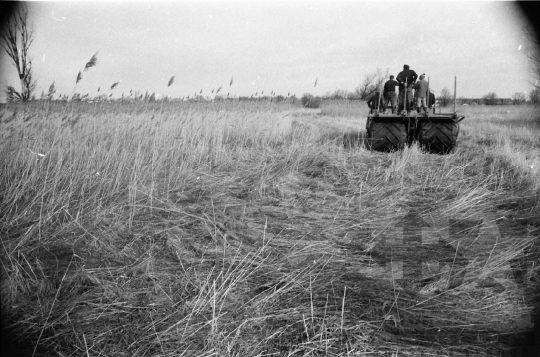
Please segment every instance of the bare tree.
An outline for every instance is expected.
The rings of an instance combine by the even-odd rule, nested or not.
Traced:
[[[525,53],[528,58],[529,58],[531,67],[532,76],[535,81],[530,83],[538,89],[540,89],[540,40],[532,24],[528,24],[525,28],[524,32],[528,42]]]
[[[332,93],[328,93],[328,96],[326,97],[333,99],[347,99],[351,96],[352,92],[351,94],[349,91],[341,89],[337,89]]]
[[[441,106],[441,107],[445,107],[451,103],[453,98],[449,89],[445,87],[441,91],[441,93],[438,99]]]
[[[11,85],[7,85],[6,92],[9,100],[14,100],[27,101],[31,99],[36,87],[36,82],[32,77],[32,60],[29,56],[28,52],[34,40],[34,31],[28,26],[28,12],[26,6],[22,5],[18,10],[11,18],[7,20],[0,34],[0,38],[3,48],[11,59],[17,70],[21,88],[20,93]]]
[[[497,94],[494,92],[489,92],[489,93],[483,96],[484,101],[486,105],[496,105],[497,103]]]
[[[360,86],[355,89],[355,96],[361,100],[365,100],[375,93],[377,90],[382,91],[383,86],[385,81],[388,77],[389,69],[384,72],[379,68],[374,72],[365,76],[364,79],[360,85]]]
[[[530,91],[529,96],[529,101],[534,104],[536,104],[540,103],[540,89],[534,89]]]
[[[520,105],[525,103],[526,101],[526,94],[521,92],[516,92],[512,97],[513,103],[516,105]]]

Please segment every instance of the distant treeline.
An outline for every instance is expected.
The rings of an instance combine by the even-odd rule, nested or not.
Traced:
[[[462,104],[475,105],[508,105],[523,104],[511,98],[458,98],[456,100],[457,104],[464,105]]]

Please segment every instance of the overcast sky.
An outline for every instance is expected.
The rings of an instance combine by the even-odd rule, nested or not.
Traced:
[[[248,95],[263,91],[267,94],[308,93],[319,95],[339,89],[354,90],[366,75],[380,68],[396,75],[406,63],[419,74],[426,73],[437,96],[444,86],[453,91],[454,75],[458,78],[458,96],[479,97],[493,91],[500,97],[510,97],[516,92],[531,91],[529,66],[524,52],[528,48],[522,32],[525,21],[514,4],[505,2],[449,2],[278,1],[85,2],[28,2],[31,23],[35,30],[35,41],[31,49],[38,86],[38,95],[54,81],[59,93],[73,93],[77,73],[98,50],[98,64],[83,75],[75,91],[95,95],[99,87],[108,94],[113,83],[121,81],[114,91],[114,97],[133,90],[154,92],[175,97],[192,95],[202,89],[205,96],[222,85],[224,94]],[[15,70],[3,52],[0,56],[1,85],[12,84],[19,88]],[[175,80],[171,87],[166,84],[174,74]]]

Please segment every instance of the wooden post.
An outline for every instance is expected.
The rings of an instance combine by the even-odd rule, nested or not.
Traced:
[[[405,78],[405,81],[404,96],[403,102],[404,108],[403,108],[407,114],[408,111],[407,94],[407,78]]]
[[[429,76],[427,82],[428,82],[426,98],[426,109],[425,107],[426,113],[424,114],[429,115],[429,110],[430,110],[429,106],[430,100],[429,81]]]
[[[380,89],[379,91],[379,96],[377,106],[377,115],[379,114],[381,98],[381,94]],[[378,86],[377,88],[378,90],[379,88]],[[376,92],[377,94],[377,91]]]
[[[456,98],[457,82],[457,76],[455,76],[454,91],[454,114],[456,111]]]

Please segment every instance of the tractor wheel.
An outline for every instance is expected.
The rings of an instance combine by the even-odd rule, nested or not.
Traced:
[[[433,153],[444,154],[451,152],[456,146],[456,142],[459,130],[459,124],[454,122],[430,122],[426,123],[420,123],[419,140],[421,146],[426,150]]]
[[[379,151],[394,151],[403,148],[407,142],[407,131],[405,123],[397,122],[372,122],[369,129],[370,145],[371,149]]]

